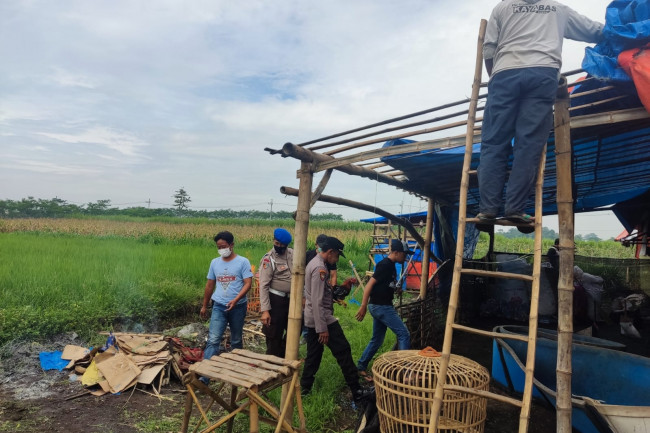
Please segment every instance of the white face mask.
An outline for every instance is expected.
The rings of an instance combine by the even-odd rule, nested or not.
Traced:
[[[225,258],[229,257],[232,253],[232,250],[229,248],[224,248],[222,249],[218,249],[218,252],[220,256]]]

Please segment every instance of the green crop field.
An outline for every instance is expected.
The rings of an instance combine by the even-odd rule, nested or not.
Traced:
[[[173,325],[199,311],[209,262],[218,255],[212,238],[218,231],[229,230],[235,234],[235,252],[249,259],[252,265],[258,265],[261,258],[271,247],[273,228],[279,226],[291,228],[292,221],[257,221],[244,224],[232,221],[220,222],[175,220],[163,221],[88,219],[34,219],[30,220],[0,220],[0,336],[0,344],[12,339],[44,337],[61,332],[74,331],[87,337],[96,331],[110,329],[114,326],[144,325],[148,329]],[[309,235],[311,247],[316,236],[323,231],[341,238],[346,244],[347,256],[360,265],[368,266],[367,252],[370,246],[370,225],[339,223],[335,225],[321,223],[313,225]],[[352,274],[348,262],[341,262],[341,274]]]
[[[12,339],[44,337],[60,332],[73,331],[89,337],[95,331],[140,324],[149,329],[175,324],[198,312],[209,261],[217,255],[212,238],[218,231],[229,230],[235,234],[235,252],[248,258],[253,265],[258,265],[261,258],[271,247],[273,227],[284,227],[292,231],[294,222],[290,220],[219,220],[176,218],[143,219],[119,217],[101,218],[73,219],[24,219],[0,220],[0,344]],[[310,225],[308,247],[313,247],[316,235],[323,232],[340,238],[346,245],[346,254],[361,271],[367,269],[372,225],[352,222],[315,222]],[[632,250],[612,241],[576,243],[578,254],[600,257],[632,257]],[[532,252],[532,240],[524,238],[513,239],[497,236],[495,250],[522,253]],[[475,256],[480,257],[487,249],[487,235],[482,235]],[[341,279],[353,274],[346,259],[339,266]],[[544,240],[543,253],[551,245],[552,239]]]

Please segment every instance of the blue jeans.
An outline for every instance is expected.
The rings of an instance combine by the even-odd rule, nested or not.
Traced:
[[[369,304],[368,309],[373,319],[373,331],[371,339],[357,363],[357,369],[366,371],[369,363],[384,342],[386,331],[389,327],[397,336],[399,350],[408,350],[410,347],[410,333],[395,309],[392,305],[383,305]]]
[[[247,309],[247,303],[243,302],[236,305],[230,311],[226,311],[226,306],[221,304],[213,303],[212,312],[209,327],[209,334],[207,344],[204,353],[204,359],[210,359],[212,356],[220,354],[220,347],[222,338],[226,328],[229,324],[231,336],[231,348],[243,348],[242,339],[243,328]]]
[[[513,155],[512,167],[507,187],[505,205],[505,215],[523,213],[534,185],[543,148],[547,141],[553,122],[552,111],[558,84],[558,69],[546,67],[532,67],[500,71],[491,78],[488,87],[489,91],[482,127],[482,137],[480,163],[478,174],[480,198],[480,212],[500,216],[509,156]],[[514,136],[514,147],[511,145]]]

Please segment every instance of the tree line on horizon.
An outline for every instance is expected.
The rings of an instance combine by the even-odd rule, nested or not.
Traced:
[[[239,219],[293,219],[293,213],[286,211],[234,210],[230,209],[208,210],[195,210],[187,208],[185,204],[188,200],[183,201],[184,206],[173,208],[151,208],[142,206],[122,208],[112,207],[110,199],[104,199],[82,205],[77,205],[57,197],[50,199],[37,199],[31,196],[17,201],[11,200],[0,200],[0,218],[58,218],[80,216],[114,216],[114,215],[146,218],[151,217],[184,217],[224,219],[228,218]],[[342,215],[332,213],[310,214],[310,219],[317,221],[343,221]]]
[[[534,239],[534,233],[528,234],[523,234],[515,228],[511,228],[507,231],[496,231],[496,234],[503,236],[509,239],[525,237],[527,238]],[[588,235],[574,234],[574,241],[599,241],[603,240],[593,233],[586,234]],[[542,239],[554,239],[559,238],[559,234],[554,230],[543,226],[542,231]]]

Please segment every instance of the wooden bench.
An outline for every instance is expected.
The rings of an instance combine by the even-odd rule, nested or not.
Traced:
[[[236,349],[229,353],[223,353],[208,360],[201,361],[191,366],[188,373],[182,379],[188,391],[186,398],[182,428],[182,433],[186,433],[194,405],[202,416],[193,432],[197,432],[204,421],[207,427],[200,432],[205,433],[213,431],[228,422],[228,433],[232,432],[234,417],[239,413],[248,414],[250,421],[250,433],[259,433],[259,421],[276,426],[275,432],[277,433],[282,429],[288,432],[306,432],[305,421],[298,377],[301,361],[293,361],[240,349]],[[284,401],[280,403],[281,410],[263,398],[265,394],[287,382],[291,382]],[[208,417],[208,412],[215,402],[226,410],[227,414],[212,424]],[[300,425],[299,429],[294,428],[291,421],[285,419],[295,397]],[[204,410],[196,391],[211,397],[211,401]],[[199,380],[201,375],[219,384],[216,391]],[[227,401],[219,394],[227,384],[231,385],[230,402]],[[260,406],[273,418],[263,417],[258,414]]]

